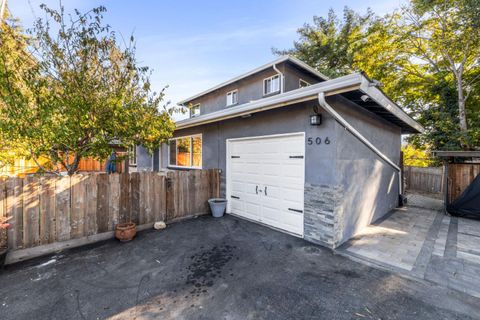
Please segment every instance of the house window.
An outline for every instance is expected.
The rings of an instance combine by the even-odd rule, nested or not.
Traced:
[[[238,103],[238,90],[234,90],[227,93],[227,101],[226,105],[229,106],[234,105]]]
[[[133,146],[129,147],[129,165],[134,166],[138,165],[137,164],[137,153],[136,146]]]
[[[310,83],[302,79],[299,79],[299,88],[307,87],[311,85]]]
[[[269,78],[264,79],[264,95],[269,95],[267,94],[275,93],[280,91],[280,76],[278,75],[276,75]]]
[[[190,117],[195,117],[200,115],[200,105],[199,103],[194,105],[193,105],[190,110]]]
[[[190,136],[175,138],[169,140],[169,166],[175,167],[196,168],[202,168],[202,135],[194,135],[194,136]]]

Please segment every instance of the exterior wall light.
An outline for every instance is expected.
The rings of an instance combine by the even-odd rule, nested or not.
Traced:
[[[314,106],[313,109],[314,115],[313,113],[310,117],[310,125],[314,126],[318,126],[321,125],[322,121],[322,117],[320,113],[319,114],[319,110],[318,106]]]
[[[314,126],[318,126],[321,125],[322,121],[322,117],[321,114],[314,114],[310,116],[310,125]]]

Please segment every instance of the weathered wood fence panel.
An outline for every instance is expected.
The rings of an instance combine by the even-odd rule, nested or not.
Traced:
[[[443,168],[439,167],[422,167],[404,166],[404,177],[406,185],[406,189],[409,191],[417,191],[435,194],[439,194],[443,192],[443,185],[444,187],[443,178],[444,180]]]
[[[170,222],[188,217],[209,213],[207,199],[219,196],[219,170],[205,170],[180,171],[164,173],[152,172],[145,173],[97,174],[80,174],[69,177],[41,177],[29,176],[23,179],[15,177],[0,179],[0,215],[8,218],[12,226],[8,232],[9,249],[16,250],[30,248],[83,238],[112,231],[117,223],[132,221],[140,225],[152,224],[156,221]]]
[[[220,175],[218,170],[196,170],[194,171],[173,171],[167,173],[166,189],[166,221],[173,221],[192,216],[192,213],[197,213],[204,214],[209,212],[208,203],[204,199],[219,197],[219,183]]]
[[[478,174],[480,174],[480,164],[448,164],[448,188],[449,192],[448,197],[449,203],[450,203],[460,196],[462,192],[466,189]]]

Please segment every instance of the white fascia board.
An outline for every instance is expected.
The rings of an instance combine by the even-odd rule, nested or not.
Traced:
[[[327,95],[332,95],[359,89],[365,76],[359,73],[353,74],[337,78],[306,87],[290,91],[284,93],[261,99],[233,107],[206,114],[193,118],[182,120],[176,123],[176,129],[181,129],[242,116],[267,110],[281,107],[310,100],[314,100],[318,98],[318,93],[323,92]]]
[[[365,77],[363,77],[361,86],[360,90],[366,94],[371,98],[378,104],[384,108],[389,112],[408,125],[416,130],[421,133],[425,131],[424,127],[412,118],[401,108],[395,103],[391,100],[379,89],[370,81]]]
[[[291,61],[292,63],[296,64],[301,67],[321,78],[327,81],[329,78],[316,70],[305,63],[296,58],[286,55],[288,56],[282,56],[277,59],[273,61],[258,67],[248,72],[226,81],[206,90],[188,98],[181,101],[176,104],[180,105],[184,105],[184,104],[202,96],[233,83],[247,77],[272,67],[277,64],[287,61]]]

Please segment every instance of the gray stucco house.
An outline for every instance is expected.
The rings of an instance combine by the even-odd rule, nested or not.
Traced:
[[[380,90],[378,84],[360,73],[330,79],[294,57],[284,56],[271,62],[184,100],[179,104],[191,107],[190,118],[177,122],[174,138],[151,157],[137,147],[137,169],[142,170],[217,168],[222,169],[221,194],[228,199],[228,213],[267,225],[331,248],[335,248],[353,236],[362,228],[380,218],[398,205],[401,188],[400,156],[401,135],[421,132],[423,128]]]

